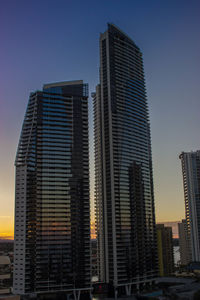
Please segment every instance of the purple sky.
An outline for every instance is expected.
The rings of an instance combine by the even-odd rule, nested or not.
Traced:
[[[34,0],[1,0],[0,7],[0,123],[0,138],[1,142],[0,153],[0,184],[1,190],[0,197],[0,229],[12,225],[14,206],[14,160],[21,127],[30,91],[42,88],[43,83],[79,79],[89,83],[91,93],[95,87],[98,82],[99,52],[99,33],[105,31],[107,22],[113,22],[131,37],[142,50],[144,57],[144,64],[151,123],[155,195],[157,214],[157,221],[178,220],[184,217],[184,203],[180,162],[177,155],[181,152],[200,149],[200,136],[199,131],[200,115],[200,42],[199,38],[200,18],[200,2],[193,0],[189,1],[181,0],[154,1],[144,0],[104,0],[98,1],[44,0],[40,1]],[[90,135],[92,148],[92,101],[90,97]],[[93,178],[93,157],[91,151],[91,173]],[[93,179],[91,185],[91,194],[93,199]]]

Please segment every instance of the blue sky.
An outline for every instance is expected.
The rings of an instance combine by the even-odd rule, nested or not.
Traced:
[[[199,94],[200,78],[199,74],[200,66],[200,43],[199,39],[200,17],[200,2],[193,0],[189,1],[181,0],[154,1],[144,0],[137,1],[133,0],[92,0],[78,1],[64,0],[32,0],[28,1],[16,0],[1,0],[0,21],[0,39],[1,43],[0,58],[0,134],[1,141],[0,156],[1,167],[0,172],[1,197],[0,208],[0,226],[8,218],[7,224],[13,224],[14,199],[14,159],[22,123],[30,91],[41,89],[44,83],[78,79],[82,79],[89,84],[90,92],[94,91],[95,86],[98,82],[99,66],[99,33],[105,31],[107,22],[113,22],[131,37],[143,52],[148,101],[149,103],[152,138],[155,196],[158,221],[176,220],[184,217],[184,203],[180,162],[178,156],[180,152],[200,149],[199,124],[200,99]],[[92,101],[90,97],[89,101],[90,117],[90,135],[92,148]],[[91,174],[93,174],[93,160],[91,151]],[[93,180],[91,188],[93,194]]]

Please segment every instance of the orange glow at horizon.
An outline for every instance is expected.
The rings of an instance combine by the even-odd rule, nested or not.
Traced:
[[[11,222],[11,217],[0,217],[0,240],[1,238],[6,239],[14,239],[14,224],[15,223]],[[94,221],[91,221],[91,238],[94,239],[96,238],[95,229],[95,225]]]
[[[14,222],[11,217],[12,216],[0,216],[0,239],[14,239]],[[169,226],[173,228],[173,236],[174,238],[178,238],[178,226],[177,224],[182,220],[178,221],[163,221],[159,220],[155,223],[163,223],[166,225],[164,226]],[[95,221],[92,219],[90,223],[91,237],[91,239],[95,239],[96,238],[95,227]]]
[[[14,239],[14,222],[12,218],[10,217],[12,216],[0,216],[0,238],[7,239]]]

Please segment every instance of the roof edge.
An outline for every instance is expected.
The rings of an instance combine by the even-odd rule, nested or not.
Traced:
[[[46,89],[54,87],[59,87],[71,85],[79,85],[83,84],[83,80],[75,80],[73,81],[68,81],[58,82],[46,84],[43,85],[43,89]]]

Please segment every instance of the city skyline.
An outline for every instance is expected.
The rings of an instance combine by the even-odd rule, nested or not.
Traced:
[[[136,43],[141,45],[144,56],[148,100],[150,107],[155,196],[156,210],[156,221],[174,221],[184,219],[184,199],[182,186],[181,169],[179,163],[178,154],[182,151],[198,150],[200,147],[197,138],[199,102],[198,90],[199,50],[200,45],[197,39],[197,35],[199,23],[198,14],[199,5],[198,1],[191,1],[189,5],[186,1],[178,1],[161,4],[157,1],[150,5],[146,0],[134,5],[128,0],[129,5],[117,4],[112,1],[106,6],[106,2],[94,5],[90,0],[85,7],[81,6],[81,2],[76,1],[86,13],[89,7],[99,12],[98,16],[91,14],[88,18],[88,24],[81,15],[74,28],[70,22],[74,19],[68,15],[69,20],[65,19],[64,8],[69,9],[74,17],[76,10],[75,6],[71,2],[68,8],[62,0],[60,9],[51,0],[47,11],[45,2],[26,3],[22,0],[18,6],[14,3],[3,3],[0,20],[2,33],[2,55],[0,59],[3,72],[0,76],[1,86],[0,96],[1,100],[1,193],[0,236],[13,237],[14,189],[14,160],[16,146],[20,131],[29,92],[41,88],[43,82],[52,82],[69,80],[75,78],[82,78],[90,84],[90,92],[94,91],[94,87],[98,82],[98,42],[97,37],[108,21],[112,21],[124,31],[133,36]],[[93,177],[92,132],[92,101],[90,97],[90,140],[91,178]],[[39,15],[36,27],[34,20],[36,11]],[[94,184],[91,180],[91,194],[93,203],[93,192]],[[86,32],[85,36],[81,34],[82,30]],[[40,70],[39,65],[45,66]],[[116,6],[112,12],[112,5]],[[103,9],[107,9],[106,14]],[[173,207],[173,211],[169,208]]]

